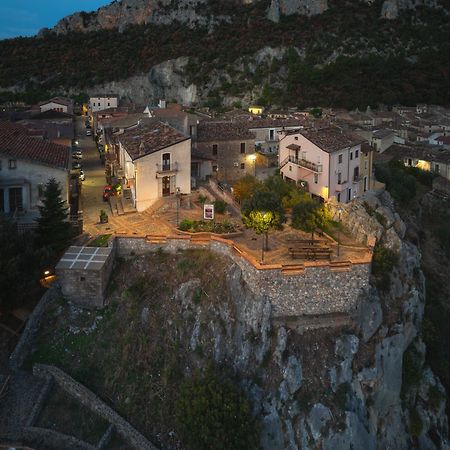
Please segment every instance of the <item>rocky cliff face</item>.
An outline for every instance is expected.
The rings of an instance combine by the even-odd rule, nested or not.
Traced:
[[[229,301],[205,309],[192,300],[199,283],[195,279],[182,285],[174,298],[186,315],[183,339],[187,339],[192,350],[200,347],[218,363],[230,365],[241,375],[242,383],[253,401],[254,411],[262,420],[262,448],[267,450],[298,449],[411,449],[448,449],[448,427],[445,412],[445,392],[441,384],[424,362],[426,349],[420,337],[420,330],[424,306],[424,278],[420,268],[420,253],[416,247],[404,239],[405,226],[393,209],[389,194],[384,193],[376,195],[371,194],[347,207],[342,221],[358,230],[361,240],[368,235],[376,237],[382,245],[393,250],[398,256],[398,263],[385,286],[369,288],[361,297],[359,306],[353,313],[354,326],[343,328],[335,327],[331,319],[328,327],[315,329],[291,320],[289,324],[271,321],[271,304],[267,299],[258,297],[244,281],[239,268],[234,265],[228,273]]]
[[[68,16],[60,20],[53,29],[56,33],[61,34],[73,31],[87,32],[102,29],[109,29],[116,28],[123,31],[128,25],[150,24],[167,25],[176,21],[194,28],[200,26],[211,29],[220,23],[232,21],[232,14],[213,13],[208,7],[208,0],[182,0],[175,2],[171,0],[123,0],[114,1],[109,5],[100,8],[94,12],[79,12]],[[283,15],[288,16],[294,14],[310,16],[320,14],[328,9],[328,0],[271,0],[266,15],[269,20],[278,22]],[[437,0],[385,0],[382,5],[380,13],[381,17],[388,19],[396,19],[400,11],[408,9],[413,9],[420,5],[437,6]],[[242,0],[233,3],[229,0],[224,0],[225,4],[244,4],[255,3],[263,0]],[[373,0],[362,0],[370,4]]]

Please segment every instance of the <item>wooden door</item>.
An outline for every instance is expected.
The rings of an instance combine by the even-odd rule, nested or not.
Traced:
[[[162,178],[162,195],[165,196],[169,196],[170,194],[170,177],[166,176]]]

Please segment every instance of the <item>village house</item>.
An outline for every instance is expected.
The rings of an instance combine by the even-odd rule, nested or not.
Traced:
[[[124,185],[131,190],[132,200],[137,211],[145,210],[161,197],[166,197],[178,194],[189,194],[191,190],[191,139],[173,128],[154,119],[146,121],[142,121],[119,132],[114,134],[113,139],[115,152],[118,157],[119,164],[123,171]]]
[[[91,115],[96,112],[110,108],[116,108],[118,105],[118,96],[114,94],[97,94],[90,97],[89,102],[88,111]]]
[[[39,103],[39,111],[42,113],[48,111],[56,111],[68,114],[73,115],[73,100],[63,97],[56,97]]]
[[[418,145],[393,145],[386,153],[391,159],[395,158],[403,162],[406,167],[415,167],[427,171],[431,171],[449,180],[450,180],[450,150],[443,149],[439,147],[435,147]]]
[[[294,183],[308,191],[314,196],[326,200],[333,197],[340,202],[346,203],[373,187],[372,163],[372,147],[366,146],[362,150],[362,144],[366,142],[365,139],[353,133],[336,128],[328,128],[319,130],[287,131],[281,133],[279,156],[279,166],[281,175],[286,181]]]
[[[58,182],[62,191],[62,198],[69,204],[69,165],[71,160],[70,149],[66,147],[29,136],[25,128],[17,124],[5,121],[0,123],[0,213],[12,216],[20,222],[32,222],[39,214],[38,207],[41,201],[45,184],[52,178]]]
[[[248,128],[248,123],[225,121],[220,122],[206,121],[198,123],[197,130],[197,135],[194,147],[197,155],[206,158],[212,158],[212,167],[213,175],[218,180],[233,183],[248,174],[254,175],[255,171],[255,135]]]
[[[305,120],[297,119],[256,119],[248,122],[248,128],[255,136],[255,145],[257,150],[263,153],[270,154],[277,154],[279,147],[279,133],[283,130],[290,130],[303,128],[305,124]]]

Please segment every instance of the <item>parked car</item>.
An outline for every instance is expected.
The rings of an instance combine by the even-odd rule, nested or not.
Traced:
[[[80,163],[76,161],[75,161],[73,162],[72,163],[72,167],[73,169],[77,169],[81,170],[82,168]]]
[[[82,152],[78,150],[79,151],[74,151],[72,154],[73,159],[82,159]]]
[[[103,201],[108,201],[110,196],[111,196],[115,195],[115,191],[114,191],[112,186],[111,185],[107,185],[104,187],[103,196]]]
[[[86,136],[92,136],[92,130],[89,128],[87,128],[86,131]]]
[[[80,172],[79,177],[80,181],[85,181],[85,175],[83,170],[80,170]]]

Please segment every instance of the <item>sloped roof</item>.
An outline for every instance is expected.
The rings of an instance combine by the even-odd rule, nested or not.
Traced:
[[[43,101],[38,104],[41,106],[50,103],[55,103],[67,106],[71,106],[73,103],[74,102],[70,99],[63,97],[54,97],[48,100],[44,101]]]
[[[157,121],[149,121],[129,128],[122,133],[116,135],[115,137],[123,146],[132,159],[134,160],[153,153],[189,139],[191,139],[170,126]]]
[[[352,132],[341,130],[337,128],[325,128],[327,129],[311,130],[302,131],[298,134],[301,134],[314,144],[326,152],[331,153],[366,142],[367,140]]]
[[[249,131],[249,122],[237,122],[225,121],[219,122],[207,121],[203,121],[198,124],[197,131],[197,141],[200,142],[225,141],[254,139],[255,135]]]
[[[70,149],[61,145],[55,144],[41,139],[35,138],[29,136],[26,129],[20,125],[4,121],[0,121],[0,154],[4,154],[19,160],[25,160],[34,162],[57,168],[68,169],[70,161]]]

